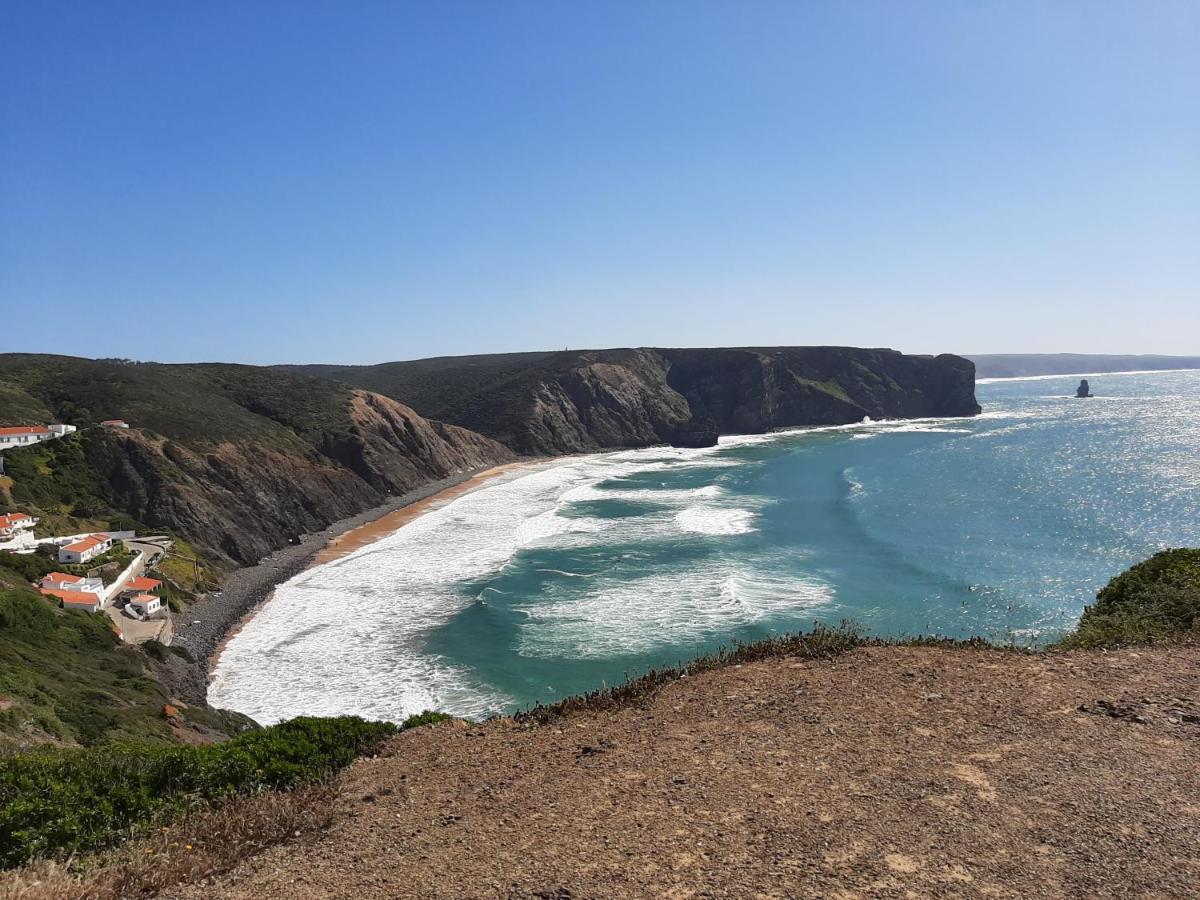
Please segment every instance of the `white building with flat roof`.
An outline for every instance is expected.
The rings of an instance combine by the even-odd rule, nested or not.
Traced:
[[[61,424],[38,425],[0,426],[0,450],[32,445],[42,441],[62,437],[77,430],[75,426]]]

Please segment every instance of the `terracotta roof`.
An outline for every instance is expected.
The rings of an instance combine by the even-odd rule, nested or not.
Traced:
[[[27,426],[16,426],[0,427],[0,436],[32,434],[43,434],[49,432],[49,427],[45,425],[29,425]]]
[[[22,513],[14,513],[0,516],[0,528],[10,527],[24,521],[33,521],[33,516]]]
[[[40,592],[44,595],[57,598],[66,604],[78,605],[95,606],[99,604],[99,598],[95,593],[84,591],[74,591],[46,588],[42,588]]]
[[[131,603],[147,604],[151,602],[161,602],[159,597],[151,594],[140,594],[130,599]]]
[[[63,549],[79,552],[83,552],[107,541],[111,540],[107,535],[99,534],[93,534],[80,540],[67,545]]]
[[[133,590],[141,592],[146,592],[153,591],[161,585],[161,581],[141,576],[132,578],[126,583],[125,590]]]
[[[72,575],[67,573],[53,572],[46,575],[43,579],[43,583],[50,581],[56,583],[76,583],[83,580],[81,576]]]

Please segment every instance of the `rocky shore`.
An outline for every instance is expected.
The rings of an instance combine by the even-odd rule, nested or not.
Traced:
[[[197,703],[205,701],[210,663],[223,643],[245,618],[269,597],[276,586],[298,574],[310,565],[315,555],[332,540],[356,528],[466,482],[493,467],[485,467],[434,481],[391,499],[387,503],[339,521],[320,531],[301,535],[298,542],[282,548],[265,557],[256,565],[234,570],[225,577],[220,590],[203,597],[175,618],[174,646],[186,649],[195,662],[186,673],[177,672],[170,687],[184,701]]]

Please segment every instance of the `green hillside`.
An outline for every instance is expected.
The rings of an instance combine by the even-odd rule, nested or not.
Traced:
[[[91,745],[128,740],[165,744],[178,740],[162,710],[170,698],[151,672],[151,662],[144,651],[124,645],[114,634],[108,617],[57,609],[10,570],[0,567],[0,750],[39,744]],[[216,737],[242,730],[250,724],[244,717],[182,706],[177,711],[180,722]]]
[[[346,426],[350,390],[327,379],[287,373],[259,367],[224,364],[173,365],[28,354],[0,354],[0,422],[18,423],[48,417],[84,428],[107,419],[123,419],[133,425],[182,442],[215,444],[224,441],[253,441],[292,447],[301,447],[303,437]]]

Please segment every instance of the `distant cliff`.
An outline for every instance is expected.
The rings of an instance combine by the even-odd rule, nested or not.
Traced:
[[[974,366],[958,356],[907,356],[894,351],[845,348],[673,349],[645,348],[433,359],[368,367],[256,367],[219,364],[174,365],[22,354],[0,355],[0,423],[51,419],[80,425],[80,434],[7,454],[12,485],[0,491],[0,504],[38,512],[61,533],[120,521],[138,528],[167,529],[194,542],[205,556],[223,565],[252,563],[302,533],[314,531],[426,484],[515,458],[653,445],[682,436],[760,432],[783,427],[851,423],[865,418],[975,415]],[[116,417],[130,422],[128,431],[96,427],[95,423]]]
[[[403,400],[424,414],[478,431],[523,454],[546,454],[644,446],[671,440],[679,428],[694,420],[711,421],[720,433],[756,433],[784,427],[844,424],[864,419],[975,415],[980,410],[974,396],[974,365],[958,356],[909,356],[891,350],[832,347],[803,348],[659,349],[652,348],[512,354],[431,359],[360,367],[309,366],[287,368],[291,371],[317,374]]]
[[[978,378],[995,378],[1061,374],[1070,375],[1139,371],[1153,371],[1200,368],[1200,356],[1122,355],[1061,353],[1057,354],[995,354],[973,355],[968,358],[976,364]]]

